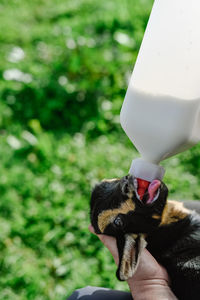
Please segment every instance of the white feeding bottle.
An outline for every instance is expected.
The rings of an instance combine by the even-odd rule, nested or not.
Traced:
[[[189,148],[200,141],[200,0],[155,0],[155,1],[143,40],[131,78],[121,111],[120,118],[121,125],[126,133],[141,155],[142,158],[133,160],[130,171],[135,177],[151,182],[155,179],[161,180],[164,175],[164,169],[159,165],[160,161],[183,151]]]

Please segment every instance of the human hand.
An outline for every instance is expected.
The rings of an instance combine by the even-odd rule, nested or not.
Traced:
[[[132,295],[135,300],[176,300],[177,298],[173,294],[169,286],[169,277],[165,268],[160,265],[150,253],[147,249],[144,249],[142,253],[138,267],[134,275],[127,281]],[[97,235],[101,241],[108,249],[111,253],[114,259],[116,264],[118,265],[119,259],[118,255],[118,251],[115,238],[100,234],[102,235]],[[89,229],[91,233],[95,234],[94,229],[90,224]]]

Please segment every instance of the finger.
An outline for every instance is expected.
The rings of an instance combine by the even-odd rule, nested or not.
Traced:
[[[116,241],[117,240],[113,237],[112,237],[105,235],[97,235],[98,237],[101,241],[107,248],[111,253],[114,259],[116,264],[118,265],[119,259],[118,255],[118,251]]]
[[[94,234],[95,234],[95,232],[94,227],[90,224],[88,227],[89,231]]]
[[[111,253],[114,259],[116,264],[118,264],[119,261],[118,252],[116,241],[117,240],[113,237],[101,234],[96,234],[92,225],[91,226],[90,224],[88,228],[90,232],[96,235],[97,235],[97,236],[100,240],[108,249]]]

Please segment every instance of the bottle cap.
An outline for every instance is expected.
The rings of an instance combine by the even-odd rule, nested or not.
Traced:
[[[162,166],[148,162],[142,159],[136,159],[132,161],[131,167],[129,171],[130,174],[137,178],[142,179],[146,181],[151,182],[156,179],[161,180],[162,180],[163,177],[165,172],[164,168]]]

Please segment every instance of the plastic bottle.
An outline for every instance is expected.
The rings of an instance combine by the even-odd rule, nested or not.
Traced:
[[[130,171],[135,177],[143,179],[150,182],[156,179],[162,180],[164,173],[164,169],[158,164],[163,160],[187,149],[199,142],[200,138],[200,0],[155,0],[155,1],[143,40],[120,114],[120,120],[122,127],[141,155],[141,159],[133,160]]]

